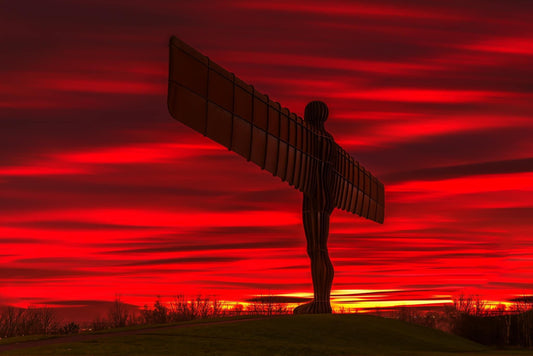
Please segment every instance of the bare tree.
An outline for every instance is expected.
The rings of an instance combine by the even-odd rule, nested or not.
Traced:
[[[482,299],[481,298],[478,294],[473,297],[474,301],[474,315],[477,316],[482,316],[486,314],[486,301]]]
[[[55,332],[58,326],[55,314],[52,308],[46,306],[39,309],[39,321],[41,330],[41,333],[48,334]]]
[[[5,309],[0,315],[0,337],[7,337],[27,335],[38,334],[50,334],[56,332],[58,327],[53,309],[46,307],[38,307],[30,306],[26,309],[22,308],[17,308],[10,306]]]
[[[212,312],[211,316],[214,317],[222,317],[225,315],[225,311],[223,303],[215,297],[213,297],[212,304]]]
[[[191,320],[195,318],[195,314],[194,303],[187,301],[184,295],[178,295],[174,297],[174,300],[169,303],[169,308],[168,312],[170,321],[174,322],[186,320]]]
[[[467,314],[469,315],[473,314],[474,306],[474,302],[472,297],[471,296],[467,297],[462,292],[458,297],[454,297],[453,300],[454,308],[457,312]]]
[[[1,315],[2,323],[1,335],[4,337],[9,337],[16,336],[18,333],[20,324],[24,311],[23,309],[13,307],[9,305]]]
[[[207,318],[210,314],[210,302],[209,297],[203,297],[200,295],[198,295],[195,301],[196,303],[196,308],[198,315],[198,317],[203,319]]]
[[[126,324],[130,316],[126,306],[122,301],[119,294],[117,295],[113,304],[108,313],[108,317],[111,327],[122,327],[126,326]]]

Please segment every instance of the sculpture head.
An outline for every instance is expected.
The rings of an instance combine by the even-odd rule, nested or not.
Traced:
[[[324,102],[320,101],[311,101],[306,105],[304,115],[304,120],[310,123],[310,124],[319,128],[323,127],[324,124],[328,117],[329,111],[327,106]]]

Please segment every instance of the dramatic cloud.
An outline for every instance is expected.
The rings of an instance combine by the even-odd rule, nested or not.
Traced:
[[[533,186],[533,72],[532,3],[485,1],[379,1],[371,4],[361,1],[185,1],[107,1],[75,2],[55,0],[45,2],[9,2],[0,16],[1,44],[6,55],[0,57],[0,247],[0,305],[42,303],[100,308],[118,292],[126,302],[144,306],[157,296],[208,293],[229,301],[253,300],[257,295],[273,295],[282,300],[305,300],[312,291],[301,216],[301,193],[169,117],[166,104],[169,35],[175,35],[302,117],[306,103],[319,98],[329,104],[328,130],[350,154],[386,184],[386,224],[382,226],[342,212],[333,213],[328,247],[336,270],[333,292],[336,302],[358,308],[378,305],[442,303],[463,290],[497,301],[531,293]]]

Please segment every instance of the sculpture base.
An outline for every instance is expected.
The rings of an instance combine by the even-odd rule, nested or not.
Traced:
[[[321,314],[326,313],[331,314],[332,310],[331,306],[329,302],[325,302],[319,303],[321,302],[311,301],[313,302],[306,303],[297,307],[293,310],[293,314]]]

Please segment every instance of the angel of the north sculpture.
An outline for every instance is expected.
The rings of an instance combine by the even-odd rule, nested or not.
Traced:
[[[313,301],[295,308],[294,313],[331,313],[330,296],[334,272],[327,248],[330,215],[335,207],[380,223],[384,222],[384,186],[342,148],[338,145],[324,127],[329,112],[326,104],[320,101],[312,101],[305,108],[304,119],[299,117],[215,63],[176,37],[171,37],[170,42],[168,101],[169,112],[177,120],[238,154],[286,182],[303,193],[303,221],[307,244],[307,252],[310,259],[314,294]]]

